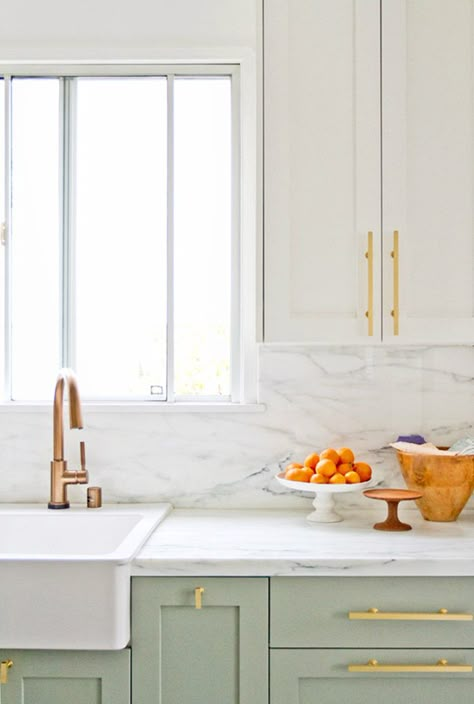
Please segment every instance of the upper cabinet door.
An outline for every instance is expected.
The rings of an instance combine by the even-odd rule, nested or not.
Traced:
[[[264,97],[265,341],[310,341],[336,343],[380,341],[381,300],[380,281],[381,201],[380,143],[380,23],[379,0],[264,0]]]
[[[399,312],[398,339],[408,342],[474,342],[474,67],[474,2],[470,0],[382,0],[383,242],[384,297],[383,302],[384,340],[396,340],[396,303],[398,286]],[[392,258],[394,232],[398,232],[398,278],[396,268],[396,257]]]

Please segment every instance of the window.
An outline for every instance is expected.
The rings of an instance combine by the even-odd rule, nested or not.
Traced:
[[[76,370],[84,399],[161,401],[188,400],[238,400],[239,359],[239,135],[236,69],[230,66],[207,66],[158,71],[141,70],[140,75],[128,75],[117,67],[107,75],[56,75],[50,73],[3,76],[0,107],[4,144],[0,153],[5,177],[0,215],[6,232],[4,277],[5,304],[3,321],[7,398],[20,401],[49,399],[58,368],[66,365]]]

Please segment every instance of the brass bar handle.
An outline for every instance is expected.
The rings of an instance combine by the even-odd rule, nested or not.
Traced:
[[[86,460],[85,447],[85,443],[84,441],[80,441],[80,463],[81,469],[82,471],[86,471]]]
[[[447,660],[443,659],[439,660],[436,664],[432,665],[418,664],[387,664],[383,665],[379,664],[377,660],[373,659],[366,664],[352,664],[348,665],[348,671],[353,672],[374,673],[381,672],[420,673],[470,673],[473,669],[472,665],[460,665],[462,664],[449,665]]]
[[[437,612],[381,612],[376,608],[371,608],[366,611],[361,612],[353,611],[349,612],[348,617],[352,620],[400,620],[404,621],[409,620],[417,621],[424,620],[447,621],[473,621],[473,614],[467,613],[449,613],[447,609],[442,608]]]
[[[14,662],[10,659],[3,661],[0,664],[0,684],[6,684],[8,681],[8,670],[12,667],[13,663]]]
[[[374,307],[373,300],[374,302],[373,273],[373,231],[368,231],[367,250],[365,253],[365,257],[368,263],[368,274],[367,272],[368,290],[367,308],[365,315],[368,320],[368,336],[373,336],[373,318],[374,320],[373,311]]]
[[[396,229],[393,233],[393,249],[391,252],[391,256],[393,260],[393,308],[390,315],[393,317],[393,335],[399,335],[399,233]]]
[[[204,591],[204,587],[196,587],[194,591],[195,595],[195,608],[197,609],[201,609],[202,607],[202,595]]]

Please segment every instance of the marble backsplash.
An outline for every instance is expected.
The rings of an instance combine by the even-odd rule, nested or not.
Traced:
[[[272,345],[260,347],[260,369],[259,400],[266,410],[234,413],[144,413],[137,409],[109,412],[88,406],[84,412],[87,461],[92,485],[102,485],[105,502],[147,502],[168,501],[179,507],[263,508],[310,507],[311,499],[286,491],[272,477],[291,460],[298,461],[311,451],[328,446],[351,446],[359,458],[372,464],[376,476],[385,486],[404,487],[394,452],[388,445],[401,434],[418,433],[435,443],[448,445],[461,437],[474,434],[474,347],[329,347]],[[10,411],[4,407],[0,415],[0,502],[40,502],[47,501],[52,440],[52,410]],[[67,432],[66,449],[70,468],[77,466],[79,432]],[[368,504],[367,500],[357,492],[339,497],[341,504]],[[85,487],[70,487],[71,501],[85,501]]]

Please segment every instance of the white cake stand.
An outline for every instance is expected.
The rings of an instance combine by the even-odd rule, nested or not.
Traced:
[[[324,523],[339,522],[343,520],[342,516],[335,511],[335,494],[365,490],[377,484],[373,479],[368,481],[352,484],[317,484],[313,483],[292,481],[284,478],[284,473],[280,473],[275,476],[279,483],[288,488],[297,491],[311,494],[315,494],[313,502],[314,510],[307,516],[307,520],[313,523]]]

